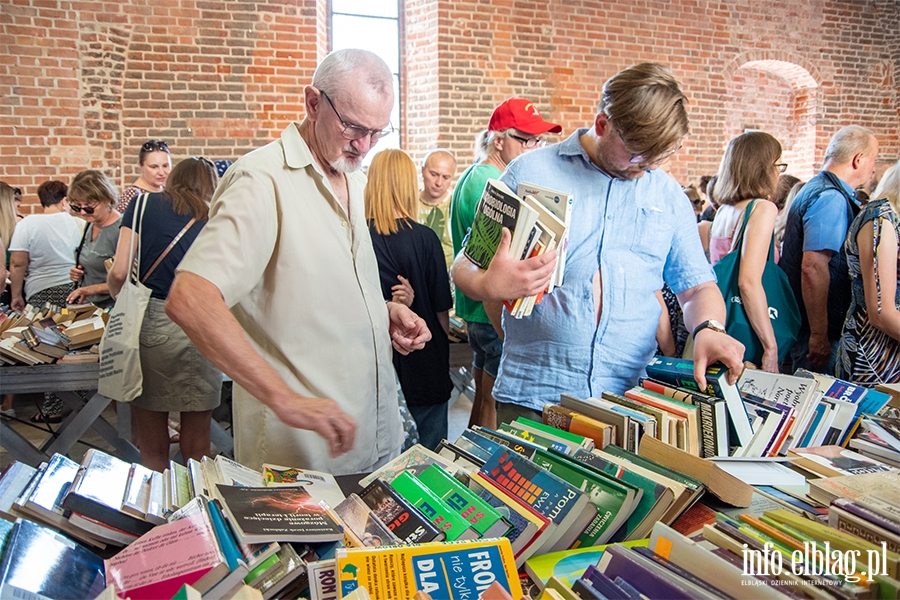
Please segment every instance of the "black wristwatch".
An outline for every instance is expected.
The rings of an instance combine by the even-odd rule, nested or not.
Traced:
[[[725,327],[719,322],[715,320],[711,319],[705,321],[701,323],[694,329],[692,333],[692,337],[696,338],[696,335],[701,331],[708,328],[721,333],[726,333]]]

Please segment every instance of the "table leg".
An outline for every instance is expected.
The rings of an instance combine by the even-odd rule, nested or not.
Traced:
[[[44,453],[35,447],[25,438],[4,421],[0,421],[0,441],[2,441],[2,447],[6,449],[14,458],[36,468],[42,462],[49,460],[50,455]]]
[[[101,414],[111,400],[96,392],[91,399],[66,420],[57,432],[55,437],[49,439],[42,445],[41,450],[51,455],[57,452],[65,454],[76,444],[84,433]],[[80,399],[76,401],[72,397],[78,398],[73,392],[59,392],[60,397],[68,404],[80,404]]]

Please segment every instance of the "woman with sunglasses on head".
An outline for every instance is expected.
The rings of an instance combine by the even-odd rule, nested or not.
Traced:
[[[152,139],[145,142],[141,147],[139,154],[139,166],[142,174],[132,185],[125,188],[120,196],[116,207],[119,212],[123,213],[133,198],[142,193],[149,192],[161,192],[165,184],[171,169],[171,162],[169,148],[165,141]]]
[[[125,212],[113,266],[107,278],[111,292],[118,295],[126,281],[133,262],[132,235],[139,237],[139,280],[152,290],[140,333],[140,359],[143,378],[143,393],[131,403],[135,437],[144,466],[159,471],[167,469],[169,456],[168,412],[181,413],[180,450],[185,461],[190,458],[199,460],[210,452],[210,426],[212,411],[220,402],[222,375],[195,347],[181,328],[169,319],[164,309],[176,268],[208,219],[209,203],[217,185],[216,168],[208,159],[194,157],[179,162],[173,170],[162,193],[152,193],[146,196],[143,213],[135,223],[134,212],[141,204],[141,198],[135,200]]]
[[[763,348],[762,357],[744,357],[766,371],[779,373],[779,350],[769,315],[768,304],[762,280],[778,209],[772,200],[776,191],[779,176],[788,165],[781,162],[782,147],[778,140],[766,132],[752,131],[740,135],[729,141],[715,184],[715,200],[719,207],[709,231],[709,247],[710,261],[714,265],[728,253],[736,249],[739,239],[741,255],[739,281],[742,302],[750,323]],[[745,212],[750,209],[745,229],[741,231]]]
[[[68,190],[68,201],[72,213],[80,216],[88,223],[75,254],[76,265],[70,271],[70,279],[76,283],[76,289],[68,295],[67,301],[74,304],[91,303],[104,308],[110,307],[114,302],[109,293],[109,288],[106,282],[107,271],[105,261],[114,256],[119,235],[119,224],[122,216],[116,209],[118,191],[112,181],[102,172],[94,170],[86,170],[76,175]]]

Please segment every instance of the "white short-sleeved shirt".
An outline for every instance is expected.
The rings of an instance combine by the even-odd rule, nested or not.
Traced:
[[[333,399],[357,421],[356,439],[353,451],[332,459],[326,441],[315,432],[292,428],[281,422],[273,411],[236,385],[234,392],[235,450],[237,461],[256,469],[266,462],[343,474],[359,472],[400,446],[402,433],[393,368],[388,314],[381,293],[378,267],[365,219],[363,197],[365,178],[362,174],[347,174],[350,212],[348,220],[320,166],[316,162],[294,123],[277,140],[239,159],[225,175],[212,202],[210,218],[177,270],[193,272],[215,284],[256,349],[298,394]]]
[[[74,253],[82,237],[84,222],[64,212],[57,213],[29,215],[16,225],[10,244],[9,251],[22,251],[30,254],[24,286],[24,298],[26,299],[43,290],[70,283],[69,272],[75,265]]]

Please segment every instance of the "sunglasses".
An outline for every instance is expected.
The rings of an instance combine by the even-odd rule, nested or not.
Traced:
[[[15,194],[20,195],[22,194],[21,189],[17,187],[16,186],[13,190]]]
[[[161,140],[149,140],[143,144],[141,148],[143,152],[163,151],[169,153],[169,148],[166,142]]]
[[[96,206],[82,206],[70,204],[70,208],[71,212],[76,213],[80,213],[82,212],[88,215],[93,215],[96,209]]]

